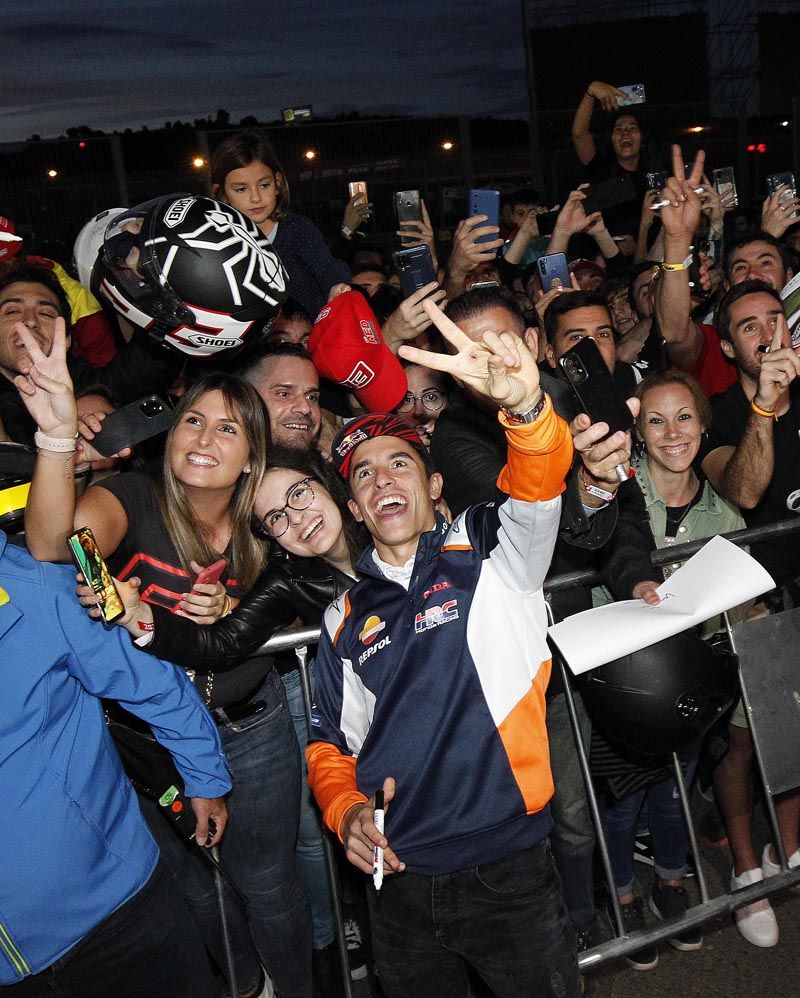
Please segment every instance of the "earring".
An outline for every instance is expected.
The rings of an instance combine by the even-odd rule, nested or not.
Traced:
[[[250,474],[251,472],[251,468],[248,466],[243,469],[243,473],[246,474]]]

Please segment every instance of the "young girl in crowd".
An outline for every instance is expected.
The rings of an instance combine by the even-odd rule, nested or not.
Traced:
[[[332,256],[318,229],[307,217],[290,210],[290,195],[288,182],[275,152],[266,136],[253,128],[224,140],[213,152],[210,163],[210,175],[212,194],[240,211],[255,223],[279,255],[290,277],[291,295],[314,320],[327,300],[330,289],[336,284],[350,282],[350,271],[346,264]]]
[[[739,512],[713,490],[707,480],[701,483],[691,468],[711,416],[709,403],[695,379],[683,372],[669,371],[649,376],[636,387],[641,406],[636,423],[636,433],[645,453],[636,465],[636,478],[643,492],[656,547],[662,548],[744,528],[744,522]],[[605,821],[614,878],[627,929],[644,927],[642,900],[634,895],[633,851],[639,813],[645,801],[653,844],[656,876],[649,905],[658,918],[669,918],[686,910],[690,904],[682,882],[686,875],[688,836],[673,776],[649,784],[618,801],[609,797],[605,810]],[[698,928],[672,935],[668,942],[679,950],[696,950],[702,947],[702,936]],[[653,945],[627,958],[636,969],[647,970],[655,966],[659,957]],[[696,755],[686,759],[688,773],[694,773]],[[680,566],[677,562],[664,570],[667,575]]]
[[[239,379],[225,374],[208,374],[186,392],[167,438],[162,466],[121,475],[90,488],[76,503],[72,477],[58,450],[47,451],[48,438],[74,439],[78,424],[62,331],[46,358],[29,335],[25,341],[35,365],[28,377],[16,379],[21,393],[44,438],[40,448],[27,508],[26,539],[31,552],[40,559],[65,560],[64,538],[76,527],[89,526],[113,573],[123,580],[135,575],[140,579],[143,598],[184,615],[188,631],[201,631],[231,605],[230,596],[242,597],[253,584],[264,564],[264,544],[249,529],[255,492],[263,475],[267,435],[267,415],[255,389]],[[300,770],[296,742],[282,684],[270,659],[257,658],[219,674],[212,660],[202,665],[189,660],[199,692],[216,717],[235,787],[228,804],[232,823],[221,845],[221,858],[228,872],[247,899],[246,923],[239,907],[229,903],[237,968],[243,996],[260,992],[261,964],[265,965],[281,997],[311,998],[311,928],[307,903],[295,869],[294,846],[299,820]],[[220,967],[224,967],[214,890],[208,867],[176,837],[153,802],[141,797],[142,810],[189,903],[208,948]],[[226,586],[190,586],[191,574],[223,557],[227,559]]]

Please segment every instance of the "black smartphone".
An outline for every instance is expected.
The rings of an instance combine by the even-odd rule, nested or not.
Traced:
[[[175,418],[174,412],[167,402],[155,395],[151,395],[129,404],[110,414],[103,420],[100,432],[96,434],[91,444],[102,456],[110,456],[169,430]]]
[[[418,190],[396,191],[394,197],[396,215],[398,226],[402,228],[404,222],[411,221],[423,221],[421,198]],[[401,237],[399,241],[403,244],[420,241],[414,236]]]
[[[91,529],[84,526],[67,537],[67,542],[70,553],[76,565],[98,598],[98,605],[104,624],[110,624],[125,614],[125,609],[108,568],[98,548]]]
[[[395,268],[400,280],[401,292],[404,299],[409,297],[422,287],[437,280],[429,247],[424,245],[412,247],[394,252],[392,256]]]
[[[660,191],[666,187],[668,176],[667,171],[653,171],[646,174],[647,189]]]
[[[469,217],[477,215],[487,215],[487,221],[480,223],[480,226],[492,226],[499,227],[500,205],[500,196],[499,191],[490,189],[471,189],[469,193]],[[486,234],[479,237],[475,242],[480,243],[492,241],[498,238],[498,234]]]
[[[632,429],[634,421],[631,413],[614,380],[613,376],[593,339],[585,336],[573,347],[561,356],[558,362],[577,402],[580,411],[588,414],[593,423],[604,422],[608,424],[610,435],[620,430],[627,431]]]
[[[555,226],[559,213],[558,211],[548,211],[537,214],[536,218],[538,230],[540,236],[548,236],[553,234]]]
[[[561,288],[571,288],[571,282],[567,259],[564,252],[540,256],[537,262],[542,290],[546,292],[552,290],[557,279]]]
[[[636,191],[632,180],[626,173],[592,185],[585,192],[586,196],[583,202],[583,208],[587,215],[630,201],[636,197]]]

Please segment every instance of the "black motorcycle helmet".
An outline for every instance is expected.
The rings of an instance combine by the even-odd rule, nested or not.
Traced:
[[[589,673],[581,687],[585,703],[594,723],[614,742],[640,755],[658,757],[681,751],[703,736],[717,719],[731,706],[738,693],[737,673],[733,657],[712,648],[691,632],[683,632],[611,662]]]
[[[265,334],[288,293],[288,277],[280,260],[256,225],[229,205],[209,198],[173,193],[112,215],[92,269],[92,289],[107,299],[129,321],[144,328],[160,343],[194,357],[205,357],[238,348]]]
[[[21,444],[4,442],[0,446],[0,529],[10,535],[24,532],[24,514],[36,459],[35,451]]]

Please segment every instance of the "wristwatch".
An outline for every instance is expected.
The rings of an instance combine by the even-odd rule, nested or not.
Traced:
[[[546,404],[547,396],[541,388],[538,400],[527,410],[523,412],[517,412],[501,406],[501,410],[510,423],[519,425],[530,424],[534,422],[541,414]]]

